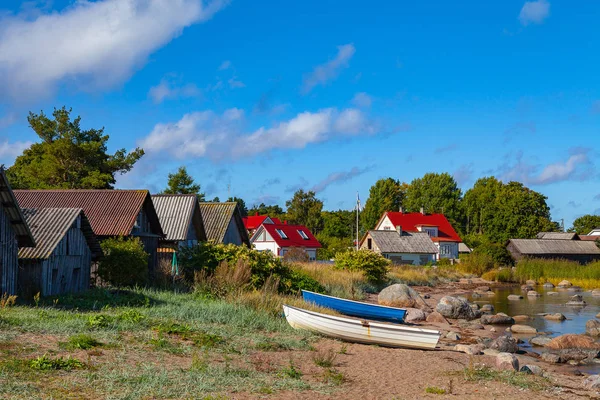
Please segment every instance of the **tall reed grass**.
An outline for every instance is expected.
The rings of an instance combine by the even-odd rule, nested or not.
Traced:
[[[523,259],[517,263],[514,275],[517,281],[523,282],[529,279],[534,280],[540,283],[545,282],[550,282],[556,285],[563,280],[568,280],[574,285],[589,289],[600,288],[600,261],[584,265],[578,263],[573,261],[540,259]]]

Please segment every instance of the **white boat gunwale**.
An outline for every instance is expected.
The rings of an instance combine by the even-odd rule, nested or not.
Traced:
[[[336,300],[340,300],[359,304],[363,305],[367,305],[395,310],[401,310],[406,311],[406,309],[404,308],[393,307],[382,305],[371,303],[364,302],[353,300],[341,298],[323,294],[318,293],[306,290],[303,289],[302,292],[305,292],[334,299]],[[310,300],[307,301],[310,302]]]

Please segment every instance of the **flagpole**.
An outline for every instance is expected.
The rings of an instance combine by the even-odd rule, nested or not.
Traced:
[[[357,190],[357,198],[356,217],[356,250],[359,250],[359,217],[360,203],[359,194]]]

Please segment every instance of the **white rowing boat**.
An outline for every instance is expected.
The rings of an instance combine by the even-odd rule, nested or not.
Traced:
[[[440,331],[398,325],[394,325],[340,317],[318,313],[290,306],[283,305],[284,314],[288,322],[293,328],[314,331],[324,335],[351,342],[356,342],[368,344],[375,344],[388,347],[399,347],[421,349],[434,349],[440,337]]]

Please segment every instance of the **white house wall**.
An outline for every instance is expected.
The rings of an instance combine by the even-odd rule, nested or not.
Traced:
[[[255,237],[251,244],[256,250],[261,251],[269,251],[275,255],[279,255],[279,248],[277,244],[266,230],[262,229]]]
[[[457,242],[436,242],[435,244],[438,249],[438,259],[445,258],[455,259],[459,258],[459,252],[458,247],[459,247]]]
[[[387,214],[375,228],[375,230],[394,230],[396,229],[394,225],[391,222]]]

